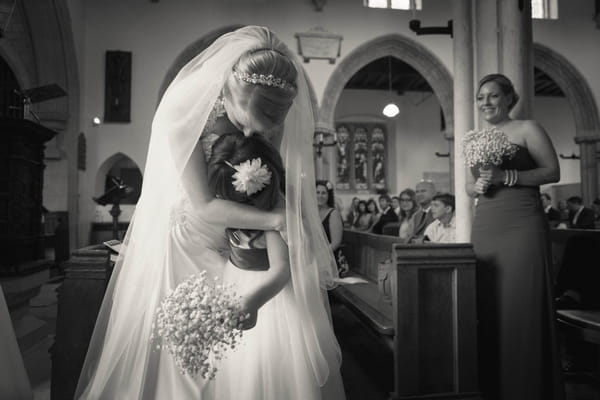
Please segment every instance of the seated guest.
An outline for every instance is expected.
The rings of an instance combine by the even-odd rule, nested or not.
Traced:
[[[424,240],[439,243],[454,243],[456,229],[454,212],[455,210],[455,198],[453,195],[444,193],[445,194],[439,194],[433,197],[431,208],[432,215],[435,219],[432,223],[428,225],[425,231]]]
[[[375,222],[377,218],[376,205],[374,201],[370,200],[372,203],[368,203],[364,200],[360,200],[358,205],[358,209],[359,215],[353,226],[355,230],[367,231],[371,229]],[[369,204],[371,204],[370,208]]]
[[[394,211],[391,206],[391,200],[388,195],[384,194],[379,197],[379,203],[381,211],[381,214],[378,220],[373,227],[371,231],[376,234],[382,234],[383,226],[386,224],[394,222],[398,222],[398,217]]]
[[[431,203],[433,198],[436,194],[436,189],[434,183],[428,180],[423,180],[416,185],[416,199],[423,212],[420,216],[420,218],[415,220],[414,236],[417,241],[422,240],[426,228],[434,219],[431,210]]]
[[[399,235],[398,235],[402,242],[409,243],[414,236],[415,220],[421,221],[425,213],[423,212],[416,199],[416,192],[409,188],[401,191],[399,198],[400,202],[399,231]]]
[[[400,205],[400,201],[399,197],[395,196],[391,198],[391,206],[397,216],[400,216],[400,212],[401,210]]]
[[[584,206],[581,197],[577,196],[573,196],[567,199],[567,204],[569,208],[570,212],[569,217],[568,227],[572,229],[595,229],[595,224],[594,211],[591,209]]]
[[[324,230],[332,251],[336,259],[339,275],[344,276],[348,271],[348,266],[345,262],[345,257],[342,251],[343,223],[341,215],[335,205],[335,200],[333,186],[330,181],[322,180],[316,180],[316,194],[319,213]]]
[[[547,193],[540,193],[540,200],[542,204],[546,217],[551,226],[556,226],[561,220],[561,216],[560,212],[556,209],[552,207],[551,198]]]
[[[585,234],[578,234],[569,238],[566,243],[561,265],[556,281],[555,292],[557,296],[555,304],[557,309],[578,309],[591,308],[596,309],[600,308],[600,268],[598,268],[598,260],[597,253],[600,246],[600,239],[596,236]]]
[[[597,198],[593,201],[592,206],[593,211],[594,209],[595,217],[595,229],[600,229],[600,198]]]
[[[349,208],[344,221],[344,225],[349,227],[353,227],[359,217],[358,207],[360,199],[358,197],[354,197]]]
[[[565,222],[565,228],[567,223],[569,219],[569,210],[566,199],[561,199],[563,200],[559,200],[557,207],[559,212],[560,212],[561,222]]]

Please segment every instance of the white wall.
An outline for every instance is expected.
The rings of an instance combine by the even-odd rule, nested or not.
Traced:
[[[87,172],[81,174],[81,222],[85,225],[94,219],[95,206],[90,200],[98,167],[113,154],[121,152],[133,159],[143,171],[150,132],[151,120],[156,105],[158,90],[170,65],[185,47],[217,28],[235,24],[250,24],[267,25],[292,49],[298,48],[294,34],[319,26],[343,36],[341,59],[358,46],[383,35],[400,34],[420,43],[437,56],[447,69],[452,71],[452,38],[440,35],[417,36],[408,29],[408,21],[414,17],[421,19],[423,26],[444,25],[451,17],[451,2],[444,0],[427,0],[422,11],[416,13],[362,8],[362,0],[328,0],[322,12],[315,12],[312,0],[165,0],[159,1],[85,0],[83,4],[70,0],[73,10],[81,82],[81,128],[87,136],[88,150]],[[596,97],[600,99],[600,77],[596,72],[600,47],[599,32],[592,20],[594,9],[594,0],[562,1],[559,12],[561,18],[557,21],[534,21],[534,40],[552,48],[570,60],[588,81]],[[397,132],[402,132],[403,141],[397,140],[398,170],[429,168],[435,171],[447,169],[447,159],[436,159],[434,151],[446,152],[447,146],[439,134],[439,107],[431,105],[431,114],[424,109],[399,116]],[[103,117],[104,87],[104,55],[107,50],[132,51],[132,79],[131,124],[104,124],[94,128],[90,120],[95,116]],[[320,102],[328,79],[337,66],[322,60],[314,60],[304,65]],[[396,176],[394,190],[415,184],[415,172],[404,172]],[[429,131],[427,153],[420,155],[415,151],[423,142],[416,132]],[[82,230],[79,243],[84,245],[88,234]]]

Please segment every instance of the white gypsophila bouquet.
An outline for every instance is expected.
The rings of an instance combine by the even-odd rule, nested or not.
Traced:
[[[483,167],[493,165],[497,166],[501,164],[505,158],[513,158],[518,148],[515,144],[511,143],[505,133],[495,127],[489,129],[473,130],[468,132],[464,137],[461,144],[463,155],[465,159],[465,163],[470,167],[478,166]]]
[[[206,270],[192,276],[177,286],[175,290],[161,302],[156,315],[154,330],[154,338],[159,340],[158,348],[166,348],[173,357],[182,374],[187,374],[193,376],[199,372],[204,379],[213,379],[217,371],[217,363],[225,356],[226,352],[235,348],[242,336],[241,323],[246,317],[239,306],[239,298],[233,291],[230,285],[218,284],[216,278],[212,283],[206,276]]]

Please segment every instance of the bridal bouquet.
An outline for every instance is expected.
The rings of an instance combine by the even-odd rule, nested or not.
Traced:
[[[193,376],[199,372],[204,379],[213,379],[217,371],[216,363],[221,360],[229,349],[234,349],[242,337],[241,323],[246,317],[242,312],[239,305],[239,299],[229,285],[218,284],[207,279],[206,272],[202,270],[200,274],[194,275],[177,286],[175,290],[162,301],[157,311],[155,322],[155,338],[160,337],[161,341],[158,348],[165,348],[170,352],[181,372]]]
[[[515,156],[518,147],[509,141],[505,133],[495,128],[490,129],[474,130],[468,132],[464,137],[462,143],[462,149],[466,164],[470,167],[478,166],[483,167],[493,165],[501,165],[505,157],[509,159]]]

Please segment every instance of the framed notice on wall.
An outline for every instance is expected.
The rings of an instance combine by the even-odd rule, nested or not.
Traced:
[[[131,71],[132,53],[124,51],[106,51],[106,58],[105,81],[105,99],[104,122],[130,122],[131,92]]]

